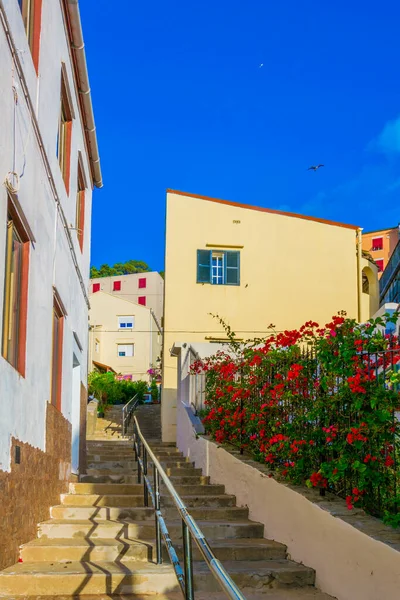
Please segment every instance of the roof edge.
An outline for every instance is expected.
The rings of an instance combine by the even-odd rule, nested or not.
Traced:
[[[84,123],[84,132],[93,183],[98,188],[103,187],[101,167],[93,108],[91,91],[88,72],[83,34],[78,0],[63,0],[72,57],[72,63],[75,74],[75,82],[77,87],[78,97],[78,104],[80,108]]]
[[[180,195],[212,202],[230,206],[274,214],[307,220],[338,227],[355,230],[360,230],[363,229],[359,226],[337,222],[316,217],[313,217],[299,214],[261,207],[234,202],[205,196],[167,188],[166,192],[172,194]]]

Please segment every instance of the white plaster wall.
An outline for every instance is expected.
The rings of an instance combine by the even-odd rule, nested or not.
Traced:
[[[177,427],[177,444],[178,448],[209,476],[211,483],[225,484],[226,493],[235,495],[239,506],[248,506],[250,519],[264,524],[264,537],[286,544],[291,559],[316,569],[316,586],[340,600],[398,600],[400,585],[400,552],[360,531],[348,523],[334,516],[296,491],[270,478],[252,466],[236,458],[215,443],[196,435],[185,407],[188,400],[183,391],[187,389],[187,376],[181,367],[183,360],[178,362],[178,371],[182,371],[183,385],[178,396]]]
[[[70,421],[72,413],[72,370],[73,332],[77,334],[82,348],[79,358],[81,365],[81,380],[86,386],[87,372],[88,311],[67,243],[65,232],[57,213],[56,206],[47,178],[20,85],[17,81],[19,95],[16,146],[16,170],[20,173],[23,167],[25,150],[25,172],[20,182],[19,201],[37,242],[31,246],[30,256],[26,358],[26,376],[24,380],[0,355],[0,470],[10,470],[10,442],[12,436],[45,451],[45,430],[46,404],[49,400],[52,328],[53,284],[57,289],[67,311],[64,328],[62,412]],[[41,133],[63,208],[69,222],[75,225],[77,157],[80,149],[87,181],[84,248],[81,254],[77,240],[76,231],[72,233],[81,273],[88,288],[90,256],[91,186],[89,162],[87,157],[60,3],[47,0],[43,1],[41,44],[38,78],[35,72],[16,0],[3,0],[13,37],[19,52],[32,101],[37,110]],[[13,124],[12,59],[3,29],[0,24],[0,182],[13,167]],[[66,63],[75,111],[72,136],[70,192],[68,197],[61,175],[56,154],[56,148],[60,95],[61,61]],[[1,337],[4,287],[5,247],[7,196],[4,186],[0,186],[0,333]]]

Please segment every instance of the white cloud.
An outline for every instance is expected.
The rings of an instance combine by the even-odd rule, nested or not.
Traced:
[[[381,132],[376,138],[372,140],[368,146],[368,149],[388,155],[393,155],[400,154],[400,115],[397,119],[387,122]]]

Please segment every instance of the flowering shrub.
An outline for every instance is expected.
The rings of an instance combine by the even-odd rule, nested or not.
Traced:
[[[207,432],[219,443],[232,443],[249,452],[258,460],[268,464],[272,473],[296,484],[303,484],[320,489],[322,494],[329,490],[345,498],[348,508],[360,507],[394,525],[400,525],[400,500],[398,456],[399,423],[395,415],[400,403],[399,386],[400,346],[397,339],[380,333],[377,326],[396,321],[398,314],[361,325],[341,313],[323,327],[312,321],[307,322],[298,330],[276,333],[261,341],[239,345],[231,333],[232,345],[229,352],[220,352],[206,360],[193,363],[192,373],[206,373],[206,413],[203,421]]]

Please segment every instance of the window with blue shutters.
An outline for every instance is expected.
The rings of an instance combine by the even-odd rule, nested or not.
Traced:
[[[197,250],[197,283],[209,283],[215,285],[240,285],[240,252],[236,251],[224,251],[202,250]]]

